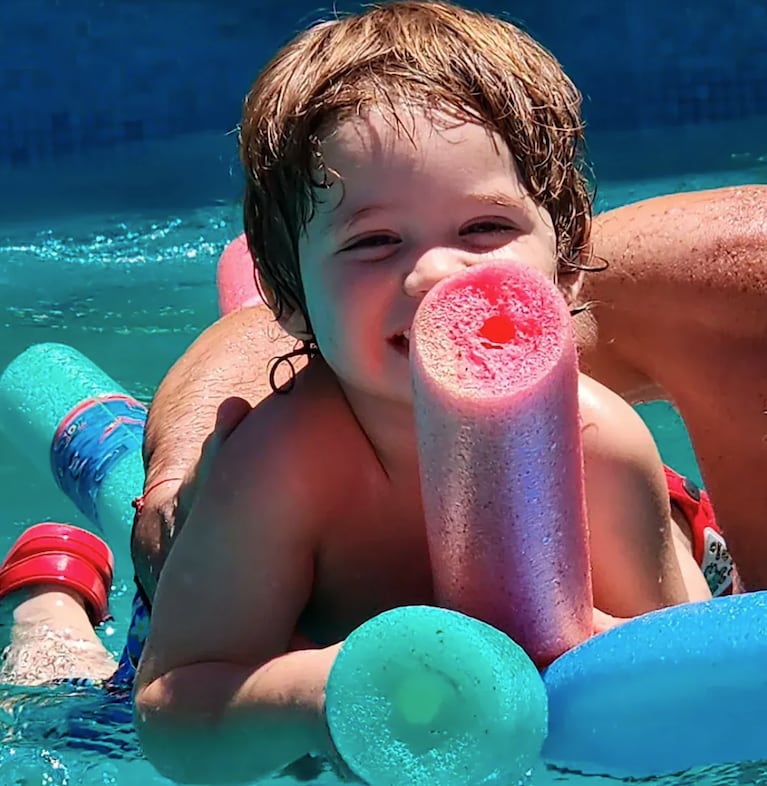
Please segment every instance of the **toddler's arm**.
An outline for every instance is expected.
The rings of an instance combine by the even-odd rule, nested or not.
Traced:
[[[683,602],[710,598],[710,592],[700,569],[681,537],[676,537],[678,528],[671,516],[669,496],[661,459],[651,434],[635,410],[619,397],[595,381],[582,375],[580,389],[586,487],[595,606],[614,616],[626,618]]]
[[[315,542],[309,519],[318,503],[317,493],[310,495],[297,463],[294,439],[269,440],[269,426],[259,431],[247,419],[222,450],[170,554],[157,588],[151,630],[137,678],[136,723],[145,754],[161,773],[179,782],[215,783],[248,782],[272,773],[309,752],[328,753],[330,748],[324,724],[324,685],[339,646],[288,652],[296,622],[311,593]]]

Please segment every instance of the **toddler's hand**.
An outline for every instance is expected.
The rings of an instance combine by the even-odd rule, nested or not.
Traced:
[[[338,779],[343,783],[347,783],[366,784],[366,782],[359,777],[349,768],[335,748],[333,748],[333,754],[328,759],[331,769]]]
[[[346,763],[338,751],[332,739],[326,717],[325,720],[326,748],[323,753],[332,771],[342,783],[354,783],[367,785],[365,781],[355,774]]]
[[[599,634],[623,624],[629,621],[629,619],[616,617],[610,615],[595,608],[593,614],[593,635]]]

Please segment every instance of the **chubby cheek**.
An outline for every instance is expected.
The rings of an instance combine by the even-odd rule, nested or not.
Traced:
[[[362,346],[371,335],[370,323],[375,311],[370,288],[361,285],[355,276],[310,276],[305,277],[304,283],[311,321],[320,351],[329,363],[334,366],[336,362],[344,363],[344,359],[367,349]]]
[[[302,283],[312,328],[318,343],[325,342],[332,338],[340,301],[337,282],[329,275],[331,271],[312,255],[300,248],[300,264]]]
[[[345,332],[344,327],[341,323],[343,304],[328,288],[314,286],[305,280],[304,284],[308,309],[312,327],[319,349],[326,357],[341,340]]]

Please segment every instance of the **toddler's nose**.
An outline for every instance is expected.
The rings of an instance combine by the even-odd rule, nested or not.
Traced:
[[[441,248],[443,249],[431,249],[421,254],[416,260],[412,268],[405,278],[403,284],[403,288],[406,294],[412,297],[422,297],[438,282],[469,265],[471,261],[468,256],[457,251]]]

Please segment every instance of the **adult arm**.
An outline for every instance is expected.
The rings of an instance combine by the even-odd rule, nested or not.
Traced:
[[[582,363],[585,371],[633,402],[666,397],[677,406],[689,431],[707,490],[745,586],[750,589],[767,589],[767,486],[762,477],[767,461],[767,227],[767,186],[753,186],[673,195],[623,207],[596,218],[593,235],[595,254],[610,263],[607,271],[587,275],[582,298],[595,304],[587,318]]]

